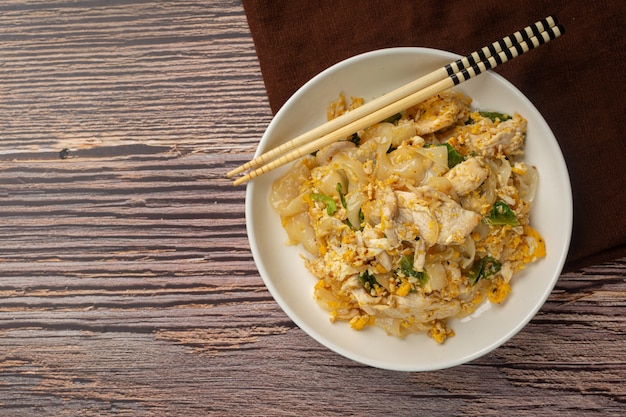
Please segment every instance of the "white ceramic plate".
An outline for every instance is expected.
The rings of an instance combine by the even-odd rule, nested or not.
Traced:
[[[526,162],[537,167],[540,175],[540,185],[531,215],[531,224],[546,238],[547,256],[515,277],[512,282],[512,293],[502,305],[485,304],[471,317],[449,322],[457,335],[440,345],[423,334],[410,335],[403,339],[389,336],[380,328],[367,328],[362,331],[352,330],[346,322],[331,323],[327,312],[318,307],[313,297],[313,290],[316,280],[305,268],[300,255],[306,252],[299,246],[285,246],[287,237],[276,214],[267,200],[271,184],[288,170],[287,166],[257,178],[248,184],[245,209],[248,234],[254,258],[261,276],[273,297],[290,318],[303,330],[326,347],[352,360],[378,368],[406,371],[423,371],[441,369],[465,363],[484,355],[507,341],[528,323],[541,307],[552,290],[561,272],[569,247],[572,225],[572,199],[568,172],[559,146],[547,123],[529,100],[511,84],[497,74],[490,72],[460,85],[456,88],[473,98],[473,105],[480,109],[522,114],[528,119]],[[257,151],[258,155],[324,122],[327,104],[336,99],[340,92],[370,100],[459,58],[456,54],[425,48],[391,48],[359,55],[337,64],[316,76],[293,95],[275,116],[261,140]]]

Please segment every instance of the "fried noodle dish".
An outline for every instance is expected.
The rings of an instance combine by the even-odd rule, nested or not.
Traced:
[[[280,216],[290,244],[301,244],[311,256],[303,256],[306,267],[318,280],[314,288],[314,296],[318,304],[329,312],[331,321],[347,321],[353,329],[360,330],[368,326],[377,326],[398,337],[417,332],[425,332],[439,344],[454,334],[447,320],[470,315],[483,302],[502,303],[511,291],[510,282],[515,274],[546,254],[544,240],[530,225],[530,210],[538,182],[538,171],[523,161],[527,121],[522,116],[473,110],[470,98],[454,90],[447,90],[419,104],[299,160],[272,187],[270,203]],[[361,105],[364,100],[341,96],[326,109],[329,120]]]

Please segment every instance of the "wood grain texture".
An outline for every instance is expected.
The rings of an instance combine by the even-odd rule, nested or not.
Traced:
[[[258,274],[248,247],[244,211],[245,189],[233,187],[223,174],[250,159],[271,115],[242,6],[238,1],[41,1],[11,0],[0,3],[0,386],[0,416],[321,415],[537,416],[622,415],[626,405],[626,301],[626,259],[563,275],[545,306],[524,330],[496,351],[467,365],[430,373],[398,373],[365,367],[328,351],[297,328],[271,298]]]

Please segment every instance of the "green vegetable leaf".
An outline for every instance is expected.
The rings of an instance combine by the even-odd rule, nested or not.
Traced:
[[[446,142],[437,146],[446,146],[448,151],[448,166],[450,169],[457,165],[458,164],[464,161],[464,158],[453,146]]]
[[[309,196],[312,201],[318,201],[323,202],[326,206],[326,208],[328,215],[332,216],[337,210],[337,206],[333,198],[323,194],[315,193],[313,193],[309,195]]]
[[[396,113],[396,114],[389,117],[381,121],[381,123],[387,122],[388,123],[394,123],[402,118],[402,114],[400,113]]]
[[[357,146],[361,145],[360,144],[360,138],[357,133],[352,134],[348,140],[352,142]]]
[[[510,119],[511,117],[507,114],[502,113],[498,112],[491,112],[481,111],[480,110],[479,115],[483,117],[488,118],[494,122],[499,119],[501,121],[505,121]]]
[[[375,286],[380,286],[373,274],[366,270],[359,276],[359,280],[363,287],[367,290],[375,289],[377,287]]]
[[[494,258],[489,256],[481,259],[474,263],[473,268],[468,272],[468,276],[472,285],[474,285],[481,279],[486,279],[492,276],[498,272],[501,268],[501,263]]]
[[[425,285],[428,281],[428,276],[426,272],[422,272],[414,270],[413,261],[414,256],[412,253],[411,255],[407,255],[401,258],[399,262],[401,272],[407,277],[414,277],[418,279],[419,285]]]
[[[515,214],[507,204],[501,201],[499,201],[494,203],[490,212],[489,216],[483,218],[485,222],[490,225],[506,225],[517,226],[520,224]]]

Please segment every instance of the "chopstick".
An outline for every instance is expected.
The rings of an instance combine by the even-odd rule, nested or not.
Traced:
[[[228,178],[249,169],[253,170],[234,181],[234,185],[238,185],[319,149],[333,142],[349,136],[355,132],[383,120],[447,89],[451,88],[559,36],[565,31],[554,16],[550,16],[451,63],[347,113],[297,137],[290,141],[265,153],[228,173]]]
[[[265,164],[279,155],[295,148],[301,144],[320,137],[363,117],[370,113],[422,89],[477,63],[508,49],[514,45],[538,35],[558,24],[556,17],[549,16],[546,18],[538,21],[479,50],[472,53],[392,91],[343,115],[317,127],[267,152],[239,167],[227,173],[227,177],[231,177],[246,170]]]

